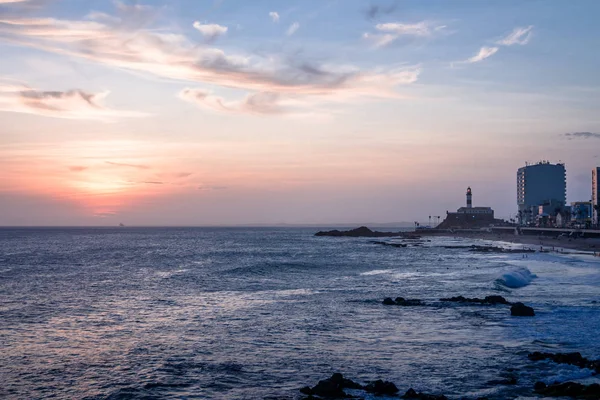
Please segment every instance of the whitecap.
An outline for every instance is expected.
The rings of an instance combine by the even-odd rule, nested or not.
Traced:
[[[496,279],[497,283],[503,286],[514,289],[524,287],[530,284],[537,275],[533,274],[529,269],[525,268],[519,268],[513,270],[504,272],[501,276]]]
[[[391,273],[394,271],[390,269],[386,269],[384,270],[374,270],[361,273],[359,274],[363,276],[378,275]]]

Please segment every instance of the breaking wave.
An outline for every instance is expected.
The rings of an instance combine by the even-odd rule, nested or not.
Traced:
[[[496,283],[503,286],[514,289],[524,287],[530,284],[535,277],[538,277],[526,268],[520,268],[510,271],[504,272],[501,276],[496,279]]]

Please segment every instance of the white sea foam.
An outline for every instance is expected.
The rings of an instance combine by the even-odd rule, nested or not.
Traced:
[[[361,273],[360,275],[364,276],[377,275],[392,273],[394,271],[391,269],[385,269],[383,270],[374,270]]]
[[[501,276],[496,279],[496,282],[506,287],[511,288],[520,288],[529,285],[536,276],[529,269],[525,268],[516,269],[504,272]]]
[[[156,275],[161,278],[166,279],[170,278],[174,276],[183,274],[189,270],[186,269],[178,269],[180,270],[164,271],[160,271],[156,272]]]
[[[554,366],[551,374],[543,379],[542,380],[547,384],[551,384],[555,382],[579,381],[591,378],[593,379],[590,383],[598,383],[596,378],[594,376],[592,370],[585,368],[581,369],[577,367],[573,366],[565,365],[560,365],[558,366]]]

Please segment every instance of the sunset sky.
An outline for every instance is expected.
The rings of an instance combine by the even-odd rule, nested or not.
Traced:
[[[600,1],[509,1],[409,0],[389,1],[317,0],[278,1],[206,0],[119,1],[101,0],[0,0],[0,225],[203,225],[422,221],[463,205],[467,186],[473,187],[473,205],[494,207],[499,218],[516,213],[516,170],[527,161],[565,161],[568,175],[568,201],[591,199],[591,168],[600,165]]]

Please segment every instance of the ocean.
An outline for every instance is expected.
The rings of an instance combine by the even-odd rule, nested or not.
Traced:
[[[394,382],[403,394],[410,386],[418,391],[468,399],[485,396],[491,399],[535,398],[533,383],[575,380],[587,383],[600,381],[590,370],[545,361],[531,362],[526,355],[531,351],[562,352],[580,351],[584,357],[600,360],[600,259],[589,255],[529,254],[480,254],[465,248],[446,248],[481,243],[470,239],[432,238],[421,245],[398,248],[374,243],[368,238],[314,237],[315,229],[261,228],[127,228],[0,228],[0,398],[7,399],[291,399],[302,398],[298,389],[340,372],[359,383],[382,379]],[[441,302],[440,298],[461,295],[469,297],[502,296],[534,307],[536,317],[511,317],[509,307]],[[383,297],[420,298],[426,305],[407,307],[382,305]],[[515,386],[496,382],[516,377]]]

